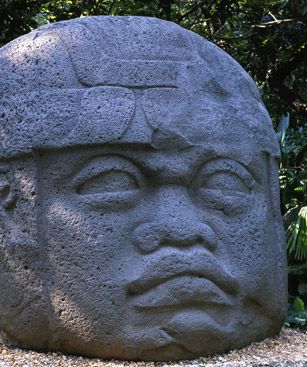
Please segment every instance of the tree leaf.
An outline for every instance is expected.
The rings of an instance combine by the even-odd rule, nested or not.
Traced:
[[[294,304],[294,308],[296,312],[300,312],[305,310],[305,306],[303,301],[300,297],[296,296],[298,297],[295,297]]]

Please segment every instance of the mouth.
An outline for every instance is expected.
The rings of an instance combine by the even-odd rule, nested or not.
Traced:
[[[133,306],[139,309],[146,309],[177,306],[189,307],[189,306],[193,307],[212,304],[215,305],[231,306],[233,303],[232,297],[224,292],[213,283],[207,279],[189,275],[184,276],[180,276],[173,278],[158,285],[141,294],[137,295],[133,298]]]
[[[203,251],[190,251],[189,254],[185,253],[175,252],[165,256],[157,256],[153,262],[149,263],[141,274],[127,286],[127,295],[132,301],[133,307],[144,309],[161,307],[182,306],[192,306],[213,304],[218,305],[231,306],[233,302],[232,296],[237,292],[238,286],[236,279],[223,268],[211,254]]]

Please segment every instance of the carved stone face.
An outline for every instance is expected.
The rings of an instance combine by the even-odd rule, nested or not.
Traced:
[[[194,123],[193,139],[182,133],[170,116],[169,126],[173,126],[173,131],[163,129],[160,135],[156,134],[151,144],[125,142],[40,151],[37,157],[41,236],[42,244],[47,247],[46,265],[51,303],[57,319],[53,322],[63,335],[70,335],[85,353],[96,355],[101,342],[105,356],[114,356],[114,346],[124,348],[127,357],[166,359],[192,357],[198,354],[219,352],[235,346],[245,333],[247,325],[251,330],[249,334],[256,338],[271,331],[283,297],[275,287],[280,274],[272,275],[272,269],[277,268],[279,260],[276,255],[278,240],[272,220],[273,205],[269,183],[272,169],[270,157],[251,142],[243,151],[236,149],[248,139],[244,131],[234,145],[230,140],[222,149],[216,141],[208,137],[205,145],[202,141],[204,128],[211,128],[208,122],[199,126]],[[167,93],[163,99],[147,99],[146,106],[155,104],[155,108],[160,112],[166,104],[172,109],[173,94]],[[130,126],[144,126],[145,113],[138,112],[132,120]],[[114,99],[123,95],[123,89],[114,90]],[[155,88],[155,93],[165,93],[164,89]],[[193,113],[191,121],[196,121],[199,114]],[[94,341],[87,342],[89,335],[95,335]],[[135,110],[145,111],[144,103]],[[127,115],[124,109],[120,121]],[[276,303],[272,308],[272,294]],[[132,136],[128,129],[126,136]]]
[[[11,180],[23,202],[17,201],[6,210],[6,224],[37,229],[36,255],[30,256],[22,270],[15,264],[15,272],[22,275],[22,285],[34,277],[27,289],[30,301],[21,301],[20,316],[14,315],[18,321],[1,322],[4,332],[21,345],[103,357],[163,360],[189,358],[238,348],[277,332],[282,325],[286,302],[285,261],[276,182],[277,170],[266,130],[270,123],[261,101],[247,94],[240,98],[219,90],[214,78],[209,80],[209,88],[205,88],[204,76],[192,65],[188,71],[174,63],[180,70],[175,85],[141,81],[123,85],[103,85],[87,87],[74,122],[68,131],[60,127],[61,143],[56,143],[57,118],[51,122],[50,137],[45,133],[40,146],[36,144],[27,158],[8,159],[6,163],[11,169]],[[20,224],[31,204],[36,225]],[[59,104],[46,105],[41,116],[56,115]],[[68,89],[67,105],[85,90]],[[17,259],[23,245],[15,245],[11,258]],[[16,285],[7,290],[4,285],[4,295],[21,292]],[[37,338],[27,332],[25,319],[30,321]],[[0,312],[12,318],[13,313],[0,305]],[[148,65],[144,64],[139,75],[148,75]],[[31,140],[30,133],[21,134],[22,128],[16,134]],[[48,91],[47,100],[52,101],[52,91]],[[36,237],[29,231],[27,239]]]

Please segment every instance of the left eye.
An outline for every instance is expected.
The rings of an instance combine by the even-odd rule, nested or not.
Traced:
[[[124,171],[116,170],[112,170],[103,172],[81,183],[77,188],[77,193],[83,195],[87,195],[99,193],[116,193],[131,191],[139,189],[139,186],[135,177],[129,173]]]
[[[249,193],[250,191],[249,189],[242,179],[238,176],[234,174],[227,172],[215,172],[207,177],[205,181],[202,186],[203,188],[217,190],[232,192],[232,191],[236,192]]]
[[[238,215],[248,208],[253,199],[252,191],[255,185],[255,181],[249,172],[244,166],[233,160],[223,158],[219,158],[206,163],[198,172],[192,185],[193,191],[197,200],[198,205],[204,208],[209,208],[224,212],[227,215]]]

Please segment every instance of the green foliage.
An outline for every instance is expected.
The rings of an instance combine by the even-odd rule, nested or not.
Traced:
[[[287,119],[286,117],[281,118],[278,129],[278,135],[280,140],[281,150],[280,175],[280,182],[282,205],[282,212],[285,213],[294,208],[298,207],[306,201],[307,189],[307,123],[301,124],[302,126],[295,128],[289,128],[289,114]]]
[[[307,273],[307,263],[303,263],[305,264],[301,264],[289,265],[288,268],[288,273],[292,275],[303,275],[306,271]]]
[[[291,222],[290,226],[288,227],[286,235],[287,243],[287,249],[289,254],[294,256],[295,260],[302,261],[307,260],[307,207],[302,207],[299,212],[295,220]]]
[[[286,230],[286,234],[289,268],[288,266],[289,278],[289,309],[288,318],[286,324],[292,326],[303,328],[307,328],[307,309],[305,305],[307,304],[307,208],[306,204],[307,192],[307,157],[306,153],[307,149],[307,123],[298,128],[291,128],[290,113],[281,117],[277,131],[281,148],[280,177],[281,198],[282,210],[285,214],[284,219]]]
[[[288,316],[286,322],[286,326],[302,328],[303,329],[307,328],[307,309],[303,301],[300,297],[298,297],[298,296],[291,300],[289,308]]]
[[[296,290],[298,295],[294,296],[289,296],[289,305],[288,316],[286,321],[286,325],[289,326],[298,327],[303,329],[307,329],[307,305],[306,307],[307,302],[304,302],[303,297],[306,301],[307,291],[307,282],[306,278],[307,270],[307,262],[299,265],[290,265],[288,269],[290,278],[294,277],[294,279],[304,279],[304,282],[298,283]]]
[[[31,0],[0,0],[0,46],[15,38],[24,34],[31,31],[33,28],[37,27],[37,23],[34,17],[39,12],[41,1]]]
[[[298,297],[295,297],[294,301],[293,305],[294,303],[294,310],[297,312],[301,312],[305,311],[305,306],[303,301],[300,297],[296,296]]]

